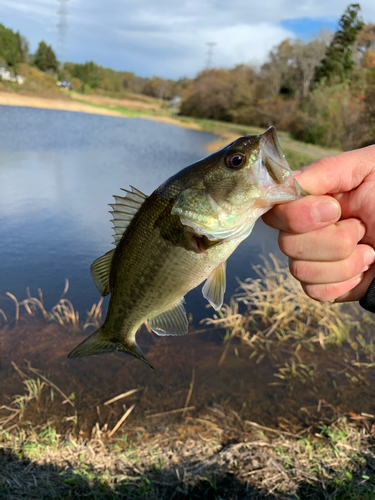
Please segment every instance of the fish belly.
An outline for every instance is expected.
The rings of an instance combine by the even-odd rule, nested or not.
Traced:
[[[133,336],[143,322],[165,311],[171,307],[187,293],[205,280],[217,266],[227,259],[237,246],[239,242],[233,241],[223,242],[209,249],[205,252],[199,253],[174,245],[167,241],[157,237],[153,238],[148,237],[147,245],[137,244],[131,251],[125,248],[116,264],[115,280],[106,322],[111,324],[114,331]]]

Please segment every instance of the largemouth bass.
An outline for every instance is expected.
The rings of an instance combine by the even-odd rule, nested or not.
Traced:
[[[188,330],[188,323],[183,303],[185,294],[205,280],[203,295],[216,310],[222,306],[226,284],[226,261],[236,248],[250,233],[257,219],[276,204],[291,201],[305,194],[295,180],[279,145],[275,128],[271,127],[262,135],[241,137],[213,154],[189,166],[167,180],[148,197],[133,187],[124,197],[116,196],[112,211],[115,234],[115,248],[96,260],[90,268],[93,279],[102,296],[112,293],[104,324],[70,353],[70,358],[94,355],[117,350],[129,353],[151,366],[136,343],[136,331],[147,320],[152,331],[159,335],[185,335]]]

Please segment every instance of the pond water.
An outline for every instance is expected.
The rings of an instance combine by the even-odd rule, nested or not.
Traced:
[[[216,138],[212,135],[145,119],[108,117],[90,114],[28,108],[0,106],[0,308],[8,312],[12,311],[13,303],[4,293],[10,292],[20,300],[25,299],[27,286],[34,296],[41,287],[47,310],[59,300],[67,277],[71,286],[67,296],[81,314],[101,297],[93,284],[89,270],[92,261],[112,248],[112,228],[108,204],[113,202],[112,194],[121,194],[120,188],[136,187],[146,194],[150,193],[170,176],[186,166],[207,155],[205,145]],[[227,300],[237,287],[236,276],[243,279],[251,275],[252,263],[259,262],[259,253],[277,252],[275,231],[261,223],[229,260]],[[200,287],[187,296],[187,309],[196,323],[207,314]]]
[[[207,154],[205,145],[216,138],[212,135],[139,118],[118,118],[58,111],[0,106],[0,307],[13,319],[15,305],[5,292],[11,292],[20,300],[25,299],[27,286],[34,296],[41,287],[47,311],[59,300],[66,277],[70,283],[68,297],[81,315],[101,298],[88,272],[92,261],[111,248],[112,232],[108,203],[112,203],[112,196],[132,184],[148,195],[171,175]],[[375,374],[367,372],[360,391],[342,362],[348,356],[349,370],[353,370],[351,352],[304,350],[304,358],[297,358],[317,374],[312,383],[293,377],[292,382],[274,386],[275,376],[296,349],[295,345],[269,352],[260,363],[249,347],[234,341],[222,364],[224,333],[213,330],[177,338],[152,336],[143,328],[136,338],[155,369],[155,373],[137,359],[118,353],[79,360],[67,360],[67,354],[89,333],[60,327],[56,323],[22,322],[15,329],[4,325],[0,317],[0,406],[25,390],[23,377],[36,375],[27,367],[27,362],[45,374],[67,394],[75,394],[75,409],[62,403],[62,398],[49,399],[45,388],[45,408],[38,407],[28,420],[55,421],[66,431],[75,420],[74,411],[78,411],[78,427],[89,433],[95,423],[114,425],[123,411],[122,400],[114,411],[103,404],[109,398],[135,388],[142,389],[131,398],[138,404],[132,418],[146,426],[145,415],[184,407],[190,386],[195,388],[189,402],[198,417],[207,406],[220,405],[236,411],[240,417],[269,425],[278,425],[286,419],[305,426],[334,418],[337,406],[343,411],[375,412],[372,391]],[[226,302],[237,288],[236,276],[243,280],[253,274],[252,265],[261,262],[260,256],[273,252],[280,256],[277,246],[277,233],[259,221],[249,238],[245,240],[228,260]],[[207,309],[200,287],[186,296],[186,311],[193,316],[195,330],[200,329],[199,320],[213,314],[213,309]],[[16,365],[28,373],[15,372]],[[323,405],[329,413],[323,415]]]

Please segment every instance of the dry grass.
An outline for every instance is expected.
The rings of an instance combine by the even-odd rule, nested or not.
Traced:
[[[39,378],[26,378],[25,373],[15,366],[24,383],[26,393],[16,396],[9,406],[0,408],[3,415],[0,422],[0,495],[8,499],[90,498],[94,499],[133,498],[163,499],[176,498],[225,498],[232,499],[257,498],[290,499],[295,498],[312,499],[373,498],[375,482],[372,478],[375,467],[374,439],[375,419],[374,415],[359,415],[336,418],[331,424],[308,428],[300,432],[275,430],[243,419],[235,412],[217,405],[207,408],[195,417],[185,416],[156,432],[148,432],[146,427],[136,427],[126,420],[135,405],[128,408],[118,427],[122,426],[122,433],[110,438],[115,433],[106,426],[95,425],[89,438],[85,439],[67,433],[63,435],[57,433],[48,421],[44,426],[33,427],[24,418],[27,406],[40,399],[41,393],[52,389],[50,382]]]
[[[97,391],[94,399],[88,394],[79,395],[75,382],[62,390],[51,376],[32,366],[13,364],[13,378],[18,378],[23,389],[0,407],[0,496],[10,500],[50,498],[130,499],[257,499],[287,500],[296,499],[369,500],[375,497],[375,417],[369,406],[367,411],[344,411],[320,390],[326,386],[328,370],[335,390],[343,392],[346,386],[368,402],[371,398],[375,364],[369,316],[359,316],[355,307],[320,303],[308,299],[283,265],[272,256],[255,269],[259,278],[241,282],[239,293],[218,313],[205,323],[227,331],[224,347],[214,352],[222,353],[220,372],[229,366],[228,375],[233,374],[233,351],[238,350],[238,363],[247,355],[247,370],[260,369],[270,359],[275,372],[274,402],[264,405],[263,409],[270,412],[279,398],[298,398],[292,387],[302,387],[302,392],[312,392],[315,407],[297,403],[298,418],[284,412],[270,419],[275,425],[267,423],[262,416],[249,418],[245,403],[256,401],[254,387],[248,387],[249,398],[244,397],[242,410],[234,411],[229,395],[220,402],[207,405],[208,377],[202,367],[204,356],[188,367],[187,376],[179,395],[173,399],[166,400],[173,385],[169,371],[153,383],[147,377],[104,398]],[[101,319],[101,304],[94,304],[83,323],[66,297],[67,285],[58,303],[49,313],[44,309],[42,293],[19,302],[15,297],[16,321],[36,318],[72,329],[98,325]],[[336,363],[325,368],[316,361],[324,356]],[[94,419],[87,419],[87,401],[91,401]],[[179,381],[183,376],[171,365]],[[174,387],[181,390],[181,382]],[[255,377],[253,385],[260,383]],[[212,370],[212,363],[205,368]]]
[[[42,318],[44,322],[55,322],[63,326],[72,327],[78,329],[81,327],[79,316],[79,312],[75,310],[72,303],[65,297],[69,288],[69,280],[66,278],[63,292],[59,300],[56,305],[52,307],[51,311],[47,311],[44,306],[42,289],[38,288],[38,297],[31,296],[29,289],[26,290],[27,295],[26,299],[19,301],[10,291],[5,294],[13,301],[15,306],[14,323],[17,326],[23,311],[27,314],[22,319],[26,319],[34,318],[38,320]],[[91,309],[86,314],[86,318],[82,325],[83,329],[90,327],[98,328],[102,320],[102,308],[103,298],[101,297],[98,303],[92,305]],[[4,311],[0,309],[0,319],[2,318],[5,323],[9,323],[11,319],[7,317]]]
[[[362,334],[372,323],[370,316],[353,304],[337,304],[317,302],[306,296],[297,280],[291,276],[287,268],[271,254],[269,259],[264,258],[264,265],[258,265],[253,267],[258,277],[257,279],[249,278],[243,282],[239,281],[239,291],[231,300],[229,305],[224,304],[220,312],[204,320],[205,324],[227,330],[227,349],[231,339],[238,338],[252,350],[252,355],[260,362],[266,354],[270,354],[278,349],[288,348],[299,363],[301,359],[301,349],[315,351],[317,346],[324,350],[331,346],[339,347],[345,344],[350,345],[354,351],[358,351],[358,345],[361,345],[363,353],[367,359],[369,364],[373,364],[375,352],[371,341],[367,342]]]

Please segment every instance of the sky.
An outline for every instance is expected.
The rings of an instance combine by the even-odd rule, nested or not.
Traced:
[[[43,40],[54,48],[59,60],[81,63],[92,60],[98,64],[121,71],[130,71],[142,77],[158,76],[173,79],[192,77],[207,66],[209,49],[208,43],[212,43],[210,61],[213,67],[232,67],[240,63],[262,64],[270,50],[286,38],[308,40],[318,35],[321,27],[335,31],[338,21],[350,2],[337,0],[167,0],[0,0],[0,23],[22,34],[28,40],[31,53],[35,52],[39,42]],[[361,5],[361,14],[365,22],[375,22],[375,0],[362,0]],[[59,43],[59,11],[65,5],[66,33],[63,52]]]

